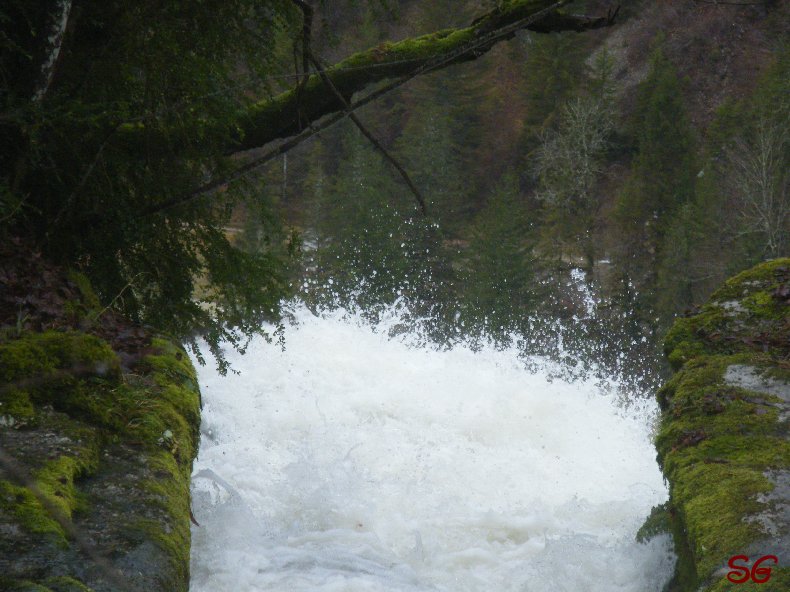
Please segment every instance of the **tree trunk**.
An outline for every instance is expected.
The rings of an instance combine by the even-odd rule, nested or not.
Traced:
[[[56,0],[47,15],[47,22],[45,26],[46,37],[41,48],[40,70],[34,84],[32,98],[33,102],[40,102],[45,97],[53,78],[67,27],[72,6],[72,0]]]

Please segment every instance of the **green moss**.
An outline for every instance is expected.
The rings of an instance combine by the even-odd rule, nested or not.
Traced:
[[[100,314],[102,310],[101,304],[88,279],[84,274],[71,270],[66,273],[69,281],[78,289],[79,297],[64,303],[64,311],[72,326],[85,328],[91,326]]]
[[[11,386],[0,390],[0,415],[14,416],[14,423],[20,424],[35,422],[35,408],[48,404],[74,418],[84,419],[98,427],[118,427],[118,422],[114,415],[117,409],[110,392],[120,381],[120,368],[118,358],[107,343],[94,336],[72,331],[50,331],[42,333],[26,333],[18,339],[0,344],[0,374]]]
[[[44,582],[49,589],[53,592],[93,592],[93,590],[74,578],[66,576],[49,578]]]
[[[185,352],[171,342],[161,338],[154,338],[151,345],[158,349],[161,353],[150,355],[146,357],[145,361],[154,372],[154,376],[159,384],[170,384],[174,382],[186,388],[196,391],[198,387],[196,374],[191,362]]]
[[[27,531],[37,535],[43,535],[54,540],[59,544],[65,546],[66,542],[65,532],[61,526],[51,515],[31,491],[26,488],[17,486],[8,481],[0,481],[0,513],[10,517]]]
[[[781,284],[790,281],[790,258],[780,258],[762,263],[731,278],[711,296],[711,301],[716,302],[739,300],[745,296],[753,297],[757,296],[762,292],[770,292]],[[777,314],[781,314],[781,302],[775,301],[775,307],[771,305],[770,310]],[[765,298],[759,297],[757,299],[766,302]]]
[[[199,436],[200,406],[196,375],[188,357],[183,350],[163,338],[152,342],[157,351],[142,362],[145,375],[119,379],[116,356],[106,343],[95,337],[74,332],[49,332],[24,335],[17,340],[0,344],[3,378],[21,382],[25,388],[4,389],[0,402],[17,415],[35,416],[37,428],[67,437],[57,457],[42,459],[32,474],[38,494],[45,498],[45,505],[29,490],[6,481],[0,482],[0,513],[10,518],[28,532],[50,538],[64,548],[68,545],[66,533],[51,513],[59,513],[65,521],[71,519],[76,511],[91,511],[79,486],[80,477],[94,473],[99,468],[102,446],[111,441],[122,441],[141,447],[151,478],[140,482],[139,487],[164,521],[138,521],[137,527],[144,539],[153,541],[162,548],[171,564],[173,579],[168,589],[185,589],[188,581],[190,531],[189,510],[189,485],[192,461],[196,454]],[[49,580],[29,585],[52,590],[85,590],[79,582]],[[40,411],[43,405],[52,405],[58,413]],[[80,372],[69,372],[77,366]]]
[[[185,352],[166,340],[155,339],[153,344],[161,352],[145,358],[145,365],[149,370],[156,386],[151,388],[148,410],[129,425],[129,433],[155,443],[157,449],[148,454],[148,464],[154,477],[142,483],[141,487],[151,494],[157,507],[166,518],[167,529],[157,521],[141,520],[130,526],[146,539],[152,540],[163,550],[171,563],[174,580],[168,584],[170,590],[185,590],[183,582],[188,582],[190,543],[190,518],[189,488],[192,460],[196,455],[199,438],[199,420],[200,408],[195,371]]]
[[[186,352],[165,338],[153,339],[154,354],[146,356],[135,375],[122,375],[119,360],[108,343],[95,336],[76,331],[47,331],[39,333],[16,332],[0,342],[0,429],[14,429],[13,441],[23,443],[17,459],[26,469],[32,483],[30,490],[12,481],[0,480],[0,520],[14,528],[13,542],[35,563],[38,557],[57,558],[51,566],[37,564],[10,577],[0,577],[0,589],[58,592],[91,592],[86,585],[61,571],[74,560],[67,524],[92,511],[115,516],[115,500],[106,499],[100,490],[83,486],[86,478],[113,467],[102,467],[105,447],[111,446],[110,457],[127,464],[132,473],[121,486],[129,489],[129,529],[109,529],[107,535],[119,554],[144,542],[153,542],[163,551],[162,573],[164,589],[187,591],[189,578],[190,528],[189,482],[199,439],[200,401],[196,375]],[[85,277],[73,272],[68,277],[81,294],[65,311],[83,326],[99,311],[100,305]],[[123,541],[126,531],[136,531],[135,540]],[[134,460],[125,460],[130,447],[134,447]],[[41,555],[38,546],[47,550]],[[98,477],[114,479],[112,475]]]
[[[152,378],[134,384],[122,383],[119,379],[118,359],[107,344],[96,337],[74,332],[52,332],[28,334],[17,340],[0,344],[0,370],[3,380],[23,385],[25,389],[13,387],[0,391],[0,415],[14,417],[15,424],[34,417],[34,405],[52,404],[54,408],[98,427],[152,447],[163,444],[160,440],[167,431],[174,435],[169,444],[182,460],[187,460],[197,445],[199,425],[199,400],[196,377],[188,356],[179,348],[164,339],[155,339],[153,344],[161,353],[148,356],[145,361]]]
[[[4,577],[0,577],[0,590],[7,592],[53,592],[51,588],[46,587],[27,580],[20,580]]]
[[[98,467],[98,448],[81,447],[74,455],[64,455],[52,461],[46,463],[44,467],[36,472],[35,477],[36,486],[43,496],[47,498],[50,503],[60,511],[65,518],[70,519],[74,511],[85,505],[75,486],[75,480],[83,475],[92,474]]]
[[[186,423],[183,438],[189,438],[188,446],[191,451],[195,451],[199,438],[200,412],[200,399],[197,378],[194,368],[186,353],[171,342],[158,338],[152,341],[152,345],[158,348],[162,353],[147,356],[145,362],[152,371],[153,379],[162,390],[159,395]]]
[[[670,531],[674,542],[674,550],[677,557],[674,575],[665,588],[665,592],[682,592],[696,590],[699,582],[694,554],[689,546],[684,522],[681,513],[671,503],[667,503]]]
[[[3,577],[0,577],[0,590],[11,592],[93,592],[93,590],[73,578],[64,576],[62,577],[55,577],[46,579],[43,584],[32,582],[28,580],[21,580]]]
[[[28,333],[15,340],[0,343],[0,379],[8,383],[29,380],[39,383],[61,379],[68,374],[100,376],[110,378],[117,378],[120,374],[120,367],[117,357],[107,343],[97,337],[73,331],[47,331],[42,333]]]
[[[715,470],[700,464],[679,470],[673,477],[679,486],[672,488],[673,502],[684,509],[683,516],[688,543],[694,557],[698,574],[706,576],[761,535],[761,529],[754,523],[744,522],[743,518],[759,510],[760,506],[756,500],[757,494],[770,491],[773,485],[761,474],[747,467],[716,466]]]
[[[659,535],[671,532],[671,524],[670,507],[668,501],[666,503],[653,507],[650,514],[638,531],[635,538],[639,542],[645,542]]]
[[[773,486],[763,474],[767,469],[790,465],[790,443],[777,433],[777,409],[770,404],[781,402],[776,398],[761,394],[758,398],[750,391],[726,385],[723,380],[724,371],[730,364],[761,361],[760,356],[738,355],[696,358],[671,380],[662,392],[665,415],[656,439],[659,461],[670,483],[673,503],[682,509],[690,547],[694,555],[700,573],[708,573],[760,534],[758,526],[743,521],[743,517],[760,510],[757,495],[771,490]]]
[[[66,546],[66,535],[60,521],[69,521],[76,510],[84,509],[84,500],[77,488],[76,481],[82,476],[95,473],[99,462],[99,440],[95,431],[65,418],[53,419],[49,416],[43,420],[45,430],[60,435],[62,444],[68,452],[42,461],[38,469],[32,470],[31,475],[35,488],[35,492],[7,481],[0,482],[0,513],[10,517],[27,532],[43,535],[54,535],[59,545]]]
[[[732,278],[711,297],[711,301],[694,317],[679,319],[669,331],[665,340],[665,350],[671,365],[676,370],[697,355],[717,353],[728,354],[757,350],[774,353],[790,342],[790,324],[785,322],[789,308],[786,302],[775,296],[778,289],[790,283],[790,257],[763,263]]]
[[[81,304],[87,311],[98,312],[101,308],[100,302],[87,277],[83,274],[74,270],[70,270],[67,274],[68,279],[78,288],[81,296]]]
[[[329,72],[339,74],[350,69],[355,69],[376,64],[393,63],[412,60],[417,61],[429,59],[457,49],[470,41],[474,39],[475,31],[472,27],[446,30],[396,42],[385,42],[374,48],[353,54],[335,65]],[[394,64],[393,69],[405,72],[402,64]]]
[[[35,410],[28,394],[25,390],[10,385],[0,390],[0,427],[20,427],[30,422],[35,416]]]
[[[168,584],[168,589],[177,590],[185,589],[180,582],[189,582],[190,542],[191,537],[190,524],[190,498],[189,489],[191,465],[177,462],[172,455],[164,451],[151,456],[149,462],[156,478],[146,481],[142,486],[154,496],[155,504],[166,517],[168,527],[163,530],[161,524],[155,521],[140,520],[130,526],[144,537],[155,542],[165,553],[171,564],[172,572],[175,576],[174,580]]]
[[[43,334],[29,334],[20,339],[9,342],[0,343],[0,380],[6,384],[11,384],[28,378],[52,373],[57,367],[57,360],[52,357],[44,346]]]
[[[778,420],[779,413],[786,405],[780,398],[727,384],[724,377],[729,366],[745,365],[777,380],[788,380],[790,373],[780,362],[790,353],[788,334],[790,308],[778,295],[778,288],[790,282],[790,258],[766,263],[730,279],[695,317],[678,320],[667,337],[666,349],[676,373],[658,393],[663,418],[656,438],[659,462],[670,485],[670,502],[681,525],[672,532],[681,558],[678,570],[686,570],[685,575],[677,574],[672,590],[696,590],[699,581],[704,582],[733,555],[741,553],[751,543],[765,535],[758,523],[748,518],[767,509],[758,499],[774,487],[766,475],[770,469],[786,469],[790,464],[790,445]],[[712,585],[711,591],[729,589],[719,582]]]

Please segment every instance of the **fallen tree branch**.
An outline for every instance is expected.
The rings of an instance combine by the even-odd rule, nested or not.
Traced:
[[[323,72],[348,103],[354,94],[377,82],[409,75],[422,68],[438,62],[442,67],[476,59],[490,50],[497,42],[512,37],[519,29],[527,29],[543,33],[561,31],[583,31],[609,26],[616,16],[617,12],[598,18],[564,14],[557,11],[569,1],[524,0],[508,3],[507,8],[495,9],[475,21],[467,28],[445,30],[394,43],[386,43],[351,56]],[[240,118],[236,142],[231,151],[243,151],[263,146],[275,139],[291,136],[300,131],[300,113],[310,121],[315,121],[340,109],[334,97],[324,91],[324,84],[319,74],[313,74],[301,90],[298,102],[296,89],[283,93],[272,99],[253,104]]]
[[[556,11],[570,0],[562,0],[552,3],[541,0],[531,0],[519,3],[503,12],[497,9],[478,19],[467,29],[444,31],[401,42],[390,47],[401,46],[409,41],[418,42],[429,39],[431,44],[446,42],[453,49],[433,54],[432,59],[418,58],[371,63],[366,66],[358,64],[356,56],[365,55],[369,58],[377,48],[350,57],[336,65],[311,76],[308,86],[311,94],[318,94],[317,83],[322,83],[321,74],[328,76],[338,92],[350,106],[346,109],[337,103],[337,97],[321,93],[322,111],[311,121],[316,121],[324,115],[331,115],[306,129],[298,131],[298,117],[279,126],[274,122],[275,130],[254,135],[260,143],[253,142],[248,135],[239,146],[239,151],[255,149],[282,137],[292,136],[274,148],[240,166],[233,171],[199,187],[191,193],[167,200],[142,211],[140,215],[151,215],[191,201],[218,190],[264,166],[265,164],[340,121],[361,107],[374,101],[416,77],[452,64],[473,60],[490,50],[497,42],[513,37],[518,30],[527,29],[540,32],[561,31],[582,31],[610,26],[619,14],[619,6],[604,17],[591,17],[562,14]],[[354,93],[339,87],[337,80],[347,75],[355,76],[360,70],[374,75],[359,90],[377,81],[392,78],[397,78],[359,100],[351,102],[351,97]],[[292,90],[272,99],[262,107],[268,114],[257,121],[261,122],[276,116],[275,104],[284,104],[296,90]],[[451,38],[459,35],[472,41],[459,43]],[[501,24],[501,28],[481,32],[493,23]],[[292,111],[284,106],[283,119]],[[390,54],[409,53],[402,48]],[[514,19],[514,12],[519,15],[526,13],[523,17]],[[531,6],[533,13],[525,9],[526,5]],[[545,6],[541,9],[534,9],[535,5]],[[286,134],[284,130],[292,130],[292,134]]]
[[[477,19],[467,28],[449,29],[393,43],[384,43],[346,58],[325,71],[342,96],[350,103],[354,94],[382,81],[411,75],[425,68],[433,69],[476,59],[487,52],[499,41],[512,37],[518,30],[525,29],[539,32],[584,31],[610,26],[614,21],[617,10],[601,18],[566,14],[558,10],[570,0],[512,0],[504,7],[495,9]],[[261,147],[275,140],[290,137],[304,129],[305,121],[314,122],[341,109],[333,95],[325,92],[325,85],[318,74],[312,74],[308,80],[275,97],[254,103],[240,112],[233,124],[220,130],[210,130],[214,136],[228,135],[231,139],[225,151],[230,154]],[[165,146],[166,130],[146,129],[144,121],[123,125],[118,140],[131,145],[146,139],[149,147],[158,143],[158,134]]]

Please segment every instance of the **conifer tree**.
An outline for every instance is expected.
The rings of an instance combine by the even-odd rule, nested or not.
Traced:
[[[322,215],[317,225],[320,238],[315,258],[314,282],[328,289],[325,296],[338,297],[347,304],[358,304],[365,308],[391,302],[400,295],[416,301],[429,299],[433,283],[431,265],[436,255],[437,237],[435,225],[420,216],[408,191],[394,179],[392,170],[354,127],[347,127],[343,137],[341,162],[334,176],[334,182],[326,188],[322,202]]]
[[[673,65],[658,47],[653,54],[649,73],[639,90],[638,105],[633,124],[637,140],[637,152],[632,168],[631,178],[619,202],[618,214],[623,227],[632,233],[641,235],[643,247],[649,251],[655,251],[666,232],[673,212],[693,198],[696,172],[695,168],[694,145],[689,122],[685,112],[681,84]]]
[[[509,332],[523,328],[539,302],[539,291],[536,279],[537,261],[534,252],[534,237],[516,175],[510,172],[501,180],[486,206],[476,219],[469,248],[468,267],[464,276],[464,297],[466,318],[474,325],[481,327],[494,337],[506,337]]]
[[[428,210],[446,234],[457,237],[464,222],[468,220],[472,201],[468,195],[472,181],[463,167],[459,151],[458,128],[461,124],[460,118],[451,116],[452,106],[446,101],[446,85],[437,80],[434,90],[425,89],[419,96],[419,102],[408,116],[400,136],[395,145],[395,151],[412,173],[415,182],[424,194],[428,203]]]
[[[711,291],[726,278],[768,257],[787,254],[790,235],[790,140],[787,131],[790,121],[788,51],[778,51],[777,57],[759,80],[751,97],[740,102],[729,100],[720,105],[708,130],[696,183],[694,201],[683,205],[673,218],[661,249],[657,275],[657,314],[667,322],[677,313],[707,298]]]

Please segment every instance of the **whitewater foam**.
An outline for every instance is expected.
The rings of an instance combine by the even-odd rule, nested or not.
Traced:
[[[401,332],[397,339],[388,337],[387,323],[397,322],[397,313],[375,328],[357,316],[340,311],[318,317],[297,306],[285,334],[285,348],[260,340],[251,343],[246,356],[228,355],[239,375],[218,376],[210,367],[199,368],[204,403],[201,448],[193,480],[193,510],[201,526],[193,528],[192,592],[317,591],[605,591],[659,592],[671,573],[674,559],[666,536],[639,545],[635,533],[653,505],[664,502],[667,496],[650,439],[650,426],[656,410],[648,398],[624,408],[616,397],[592,382],[569,383],[526,371],[516,351],[484,347],[477,352],[459,345],[446,352],[413,345],[424,340]]]

